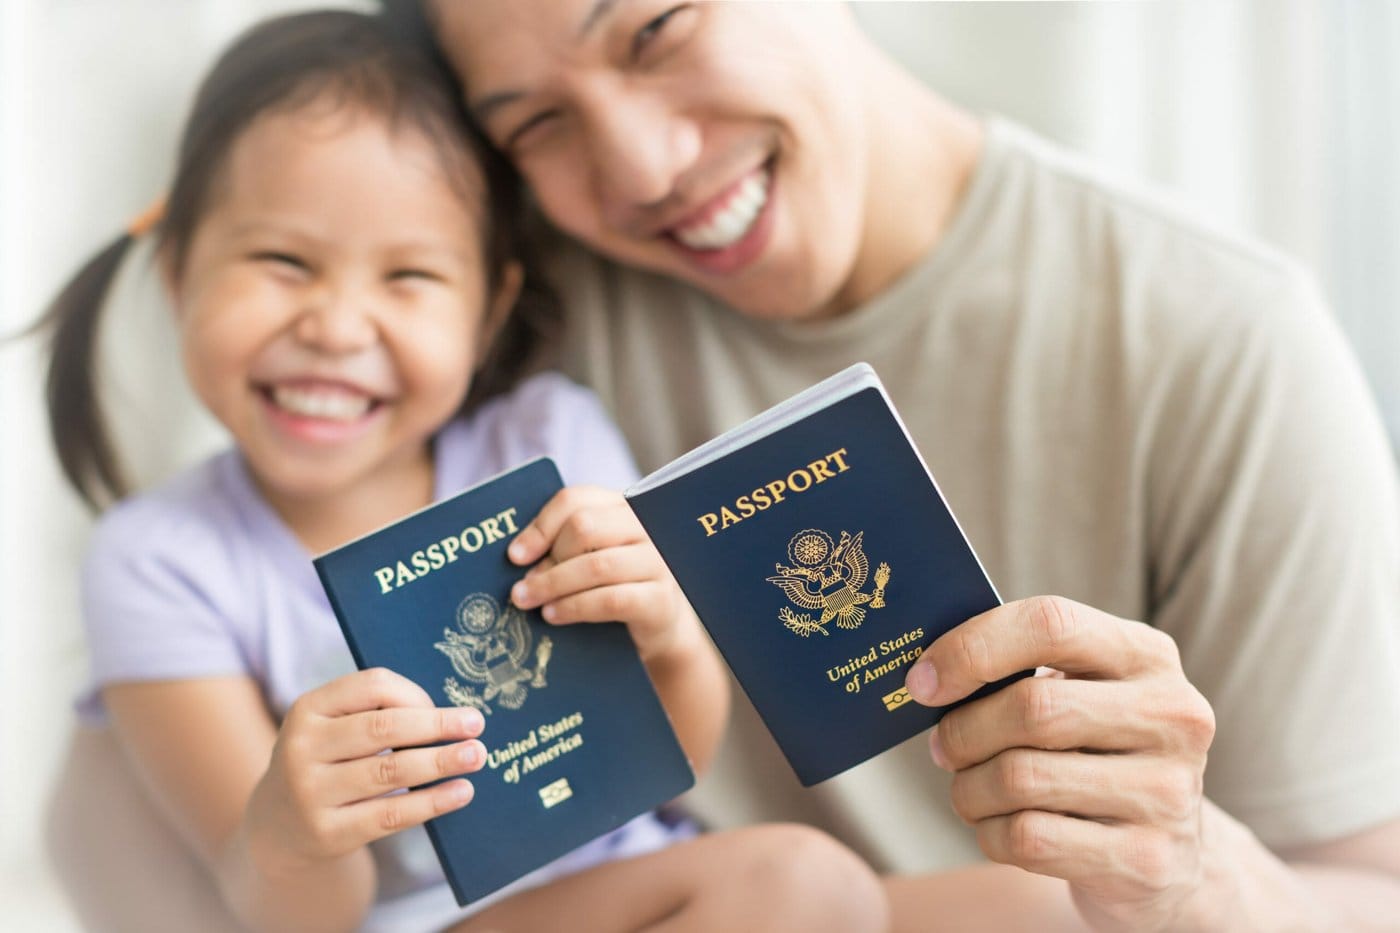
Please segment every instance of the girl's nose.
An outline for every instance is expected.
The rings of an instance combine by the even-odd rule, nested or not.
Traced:
[[[353,353],[364,349],[377,341],[378,331],[369,298],[360,290],[344,286],[325,285],[306,297],[307,301],[295,324],[295,334],[298,340],[324,353],[337,355]]]

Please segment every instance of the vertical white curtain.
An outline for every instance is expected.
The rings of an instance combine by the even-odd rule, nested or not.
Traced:
[[[1325,55],[1334,90],[1318,107],[1326,114],[1326,126],[1333,139],[1324,182],[1326,202],[1330,205],[1323,253],[1318,261],[1342,321],[1352,338],[1380,400],[1393,439],[1400,438],[1400,57],[1400,3],[1345,0],[1328,7],[1329,31]]]
[[[1157,2],[859,3],[854,6],[870,32],[929,84],[966,106],[1006,113],[1130,179],[1149,181],[1210,222],[1268,242],[1301,260],[1318,276],[1376,391],[1393,441],[1400,442],[1400,4],[1379,0],[1161,0]]]
[[[1209,221],[1270,242],[1315,270],[1369,375],[1393,436],[1400,439],[1400,35],[1400,3],[1377,0],[1160,0],[1156,2],[965,3],[856,3],[857,14],[875,38],[937,90],[972,109],[1000,111],[1090,156],[1125,178],[1151,181]],[[210,58],[238,29],[272,12],[321,4],[280,0],[8,0],[0,6],[0,230],[0,333],[27,323],[66,274],[161,191],[189,94]],[[74,582],[88,520],[57,478],[42,420],[41,372],[35,347],[0,344],[0,742],[0,880],[0,901],[17,929],[64,929],[65,917],[38,859],[42,797],[68,721],[68,702],[83,670]],[[209,443],[210,428],[170,401],[180,378],[156,283],[134,265],[119,289],[133,324],[112,335],[117,370],[112,403],[129,408],[126,427],[140,433],[140,472],[157,476]]]

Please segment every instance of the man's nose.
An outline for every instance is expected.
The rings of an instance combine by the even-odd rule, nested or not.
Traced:
[[[347,282],[325,281],[306,294],[304,306],[295,324],[295,334],[300,341],[324,353],[338,355],[353,353],[372,345],[378,338],[378,331],[373,309],[373,298],[366,289]]]
[[[614,87],[611,93],[601,93],[591,103],[585,116],[588,154],[607,212],[632,216],[637,208],[658,204],[674,191],[678,179],[698,160],[702,146],[701,130],[694,120],[671,107],[659,96]]]

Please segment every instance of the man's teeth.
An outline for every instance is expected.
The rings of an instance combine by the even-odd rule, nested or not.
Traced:
[[[689,248],[701,250],[718,250],[739,241],[749,230],[767,202],[769,181],[768,171],[753,172],[745,178],[724,206],[705,222],[689,227],[675,229],[674,234],[679,241]]]
[[[296,415],[340,421],[352,421],[364,416],[371,406],[371,399],[365,395],[334,390],[308,389],[280,386],[272,388],[272,399],[277,406]]]

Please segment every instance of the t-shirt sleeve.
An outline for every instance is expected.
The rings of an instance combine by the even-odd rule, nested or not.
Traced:
[[[1394,460],[1358,366],[1310,283],[1291,277],[1253,323],[1222,322],[1217,343],[1203,352],[1166,407],[1170,429],[1161,433],[1153,458],[1163,466],[1150,503],[1155,518],[1154,624],[1177,638],[1187,676],[1213,704],[1218,727],[1205,778],[1207,795],[1275,848],[1341,837],[1400,815],[1400,520]]]
[[[89,686],[78,706],[90,717],[101,709],[96,695],[102,687],[119,682],[163,680],[248,673],[248,664],[230,619],[229,600],[237,597],[226,582],[234,579],[226,550],[212,530],[169,514],[158,502],[136,501],[116,507],[98,524],[82,569],[82,608],[90,665]]]

